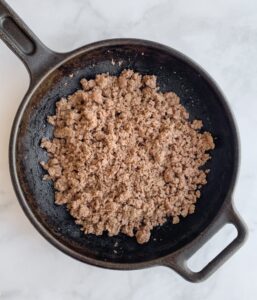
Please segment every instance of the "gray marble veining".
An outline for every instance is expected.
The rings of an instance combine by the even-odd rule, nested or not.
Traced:
[[[175,299],[184,300],[215,299],[252,300],[256,299],[257,289],[256,281],[257,269],[256,255],[257,235],[257,171],[257,146],[256,137],[257,119],[255,108],[257,111],[257,2],[253,0],[215,0],[178,1],[172,0],[132,0],[128,1],[108,0],[54,0],[10,0],[8,1],[34,31],[49,47],[59,51],[67,51],[96,40],[117,37],[133,37],[153,40],[173,47],[188,55],[200,64],[215,78],[227,97],[237,121],[242,144],[241,168],[234,196],[236,206],[249,226],[250,236],[245,246],[208,280],[202,283],[194,285],[185,281],[168,268],[160,267],[137,271],[123,272],[100,269],[77,262],[58,251],[42,238],[31,225],[19,206],[12,188],[8,168],[8,142],[12,121],[19,104],[29,84],[29,77],[22,64],[1,41],[0,44],[0,213],[0,299],[38,300],[53,299],[57,300],[104,299]],[[230,234],[226,232],[220,240],[220,244]],[[213,244],[213,248],[222,246]]]

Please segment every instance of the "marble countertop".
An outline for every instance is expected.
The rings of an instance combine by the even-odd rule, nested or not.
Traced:
[[[221,268],[207,281],[197,284],[188,283],[170,269],[163,267],[158,267],[136,271],[119,271],[105,270],[83,264],[63,254],[48,243],[33,227],[23,213],[18,203],[11,184],[8,167],[8,140],[13,119],[19,104],[29,84],[29,77],[24,66],[4,44],[0,41],[0,210],[0,300],[27,299],[39,300],[52,299],[59,300],[76,299],[161,299],[220,300],[224,299],[243,300],[255,300],[257,293],[256,277],[257,273],[256,248],[257,244],[257,144],[256,140],[257,112],[257,2],[253,0],[198,0],[194,1],[154,0],[133,0],[127,1],[105,0],[7,0],[10,4],[41,39],[47,45],[57,51],[67,51],[97,40],[116,37],[133,37],[153,40],[173,47],[189,56],[204,67],[216,80],[226,95],[237,121],[241,139],[241,169],[234,195],[235,204],[249,227],[249,237],[245,245]],[[217,253],[234,231],[229,227],[224,230],[217,240],[211,242],[194,261],[200,264],[211,253]]]

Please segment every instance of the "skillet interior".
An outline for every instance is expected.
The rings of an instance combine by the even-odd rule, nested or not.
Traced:
[[[154,44],[147,43],[140,45],[131,41],[127,43],[99,43],[75,57],[69,60],[45,78],[34,92],[26,105],[24,113],[19,125],[15,150],[16,169],[20,187],[26,199],[27,207],[54,239],[79,254],[80,259],[87,261],[87,257],[101,261],[116,263],[131,263],[146,262],[164,256],[177,250],[194,239],[198,235],[209,225],[227,197],[233,185],[237,168],[237,142],[233,122],[221,95],[205,74],[184,57],[168,48]],[[184,219],[177,225],[172,225],[170,221],[161,227],[153,230],[150,242],[144,245],[138,245],[134,239],[121,234],[115,237],[84,235],[63,206],[54,205],[54,190],[51,182],[42,181],[43,171],[37,162],[48,159],[46,152],[39,147],[41,137],[52,137],[52,127],[46,123],[46,116],[55,113],[55,103],[59,98],[70,94],[80,88],[79,80],[83,77],[94,78],[97,73],[108,72],[116,76],[125,68],[130,68],[143,74],[154,74],[158,76],[158,81],[161,91],[173,91],[179,95],[182,102],[189,112],[191,118],[203,119],[204,129],[210,131],[215,137],[216,148],[212,153],[212,159],[207,166],[211,171],[208,178],[208,183],[202,190],[202,196],[196,205],[196,213]],[[112,58],[116,63],[114,66],[111,62]],[[122,61],[121,66],[117,62]],[[115,243],[119,245],[114,248]],[[71,79],[70,74],[74,74]]]

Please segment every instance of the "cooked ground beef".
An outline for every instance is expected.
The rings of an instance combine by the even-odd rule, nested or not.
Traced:
[[[55,127],[53,140],[42,139],[41,147],[45,148],[49,154],[49,162],[41,162],[42,167],[49,173],[43,178],[53,180],[55,189],[55,202],[59,205],[66,205],[70,213],[86,234],[102,235],[105,230],[111,237],[121,232],[131,237],[135,236],[139,244],[149,241],[152,227],[163,224],[170,217],[175,225],[180,221],[180,216],[185,217],[195,211],[195,204],[200,195],[200,187],[206,184],[206,173],[201,168],[211,156],[207,152],[215,147],[212,136],[209,132],[199,133],[203,125],[201,120],[188,121],[189,114],[181,104],[178,96],[174,92],[161,93],[156,86],[156,77],[147,75],[143,76],[130,70],[124,70],[119,77],[101,74],[93,80],[81,79],[82,89],[56,103],[56,115],[48,117],[48,122]]]

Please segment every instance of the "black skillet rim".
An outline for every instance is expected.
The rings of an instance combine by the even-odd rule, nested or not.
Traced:
[[[226,208],[226,204],[231,203],[231,195],[236,182],[239,164],[239,140],[236,125],[230,108],[223,93],[217,84],[213,79],[201,66],[185,55],[178,51],[170,47],[154,42],[146,40],[125,38],[127,39],[111,39],[100,41],[86,45],[69,53],[56,53],[61,57],[65,57],[59,63],[55,65],[38,80],[35,85],[31,84],[19,107],[14,120],[11,132],[9,147],[9,167],[12,183],[19,202],[24,212],[32,224],[43,237],[59,250],[73,258],[88,264],[110,269],[125,270],[130,270],[139,269],[156,265],[163,265],[163,260],[168,257],[172,256],[186,248],[197,239],[197,237],[176,251],[164,256],[156,258],[152,260],[134,263],[117,263],[91,258],[80,254],[64,245],[54,237],[51,234],[36,218],[26,201],[26,198],[19,183],[16,167],[16,143],[19,126],[24,111],[29,101],[31,96],[43,80],[56,69],[67,61],[87,51],[92,51],[98,48],[102,47],[133,44],[134,45],[141,45],[154,48],[158,50],[163,51],[181,60],[197,71],[202,77],[211,87],[217,95],[229,122],[234,136],[234,143],[233,147],[235,152],[235,156],[233,173],[230,184],[228,188],[227,196],[214,219],[204,230],[205,233],[214,221],[222,212]]]

